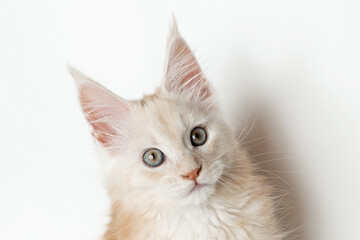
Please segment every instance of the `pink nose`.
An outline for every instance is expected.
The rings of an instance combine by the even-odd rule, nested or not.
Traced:
[[[201,170],[201,165],[200,168],[193,169],[193,170],[184,175],[180,175],[184,178],[188,178],[187,179],[195,181],[199,175],[199,174]]]

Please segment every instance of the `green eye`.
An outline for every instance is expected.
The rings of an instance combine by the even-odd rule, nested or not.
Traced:
[[[199,127],[195,127],[191,132],[190,137],[192,145],[196,147],[202,145],[206,142],[207,138],[207,134],[204,128]]]
[[[156,167],[162,164],[164,160],[164,156],[163,151],[162,153],[159,149],[153,148],[146,151],[143,156],[143,160],[145,164],[151,167]]]

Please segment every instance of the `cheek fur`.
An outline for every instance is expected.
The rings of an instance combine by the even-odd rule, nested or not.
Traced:
[[[164,177],[165,173],[163,171],[159,171],[149,168],[151,169],[142,170],[141,173],[142,173],[144,178],[147,179],[152,182],[161,182],[161,181]]]

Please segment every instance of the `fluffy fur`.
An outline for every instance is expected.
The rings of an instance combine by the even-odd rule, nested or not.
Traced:
[[[80,103],[85,116],[91,127],[92,133],[102,155],[108,192],[112,202],[111,220],[104,236],[105,240],[136,239],[180,239],[235,239],[272,240],[283,239],[283,235],[277,226],[274,214],[271,190],[263,178],[255,173],[255,168],[246,153],[239,144],[232,130],[223,118],[212,88],[204,76],[194,56],[174,24],[169,37],[163,84],[153,95],[144,96],[142,100],[130,101],[124,100],[72,68],[69,69],[78,85]],[[148,148],[159,148],[166,156],[163,164],[155,168],[147,167],[142,160],[142,155]],[[190,140],[190,131],[197,126],[201,126],[207,130],[208,138],[204,145],[197,147],[192,146]],[[180,176],[201,166],[201,171],[197,181],[200,187],[194,190],[195,182]]]

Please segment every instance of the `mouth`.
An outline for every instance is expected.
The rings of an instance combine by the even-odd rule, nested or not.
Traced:
[[[195,183],[193,188],[190,190],[189,195],[195,192],[200,191],[204,186],[205,188],[206,184],[203,184]]]

